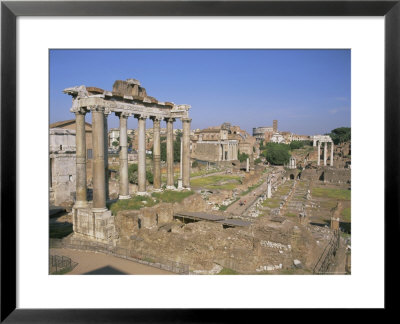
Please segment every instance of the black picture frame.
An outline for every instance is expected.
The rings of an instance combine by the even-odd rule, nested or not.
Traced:
[[[393,269],[398,253],[390,242],[399,235],[400,196],[399,191],[399,157],[400,153],[399,140],[400,117],[399,113],[400,103],[400,0],[390,1],[262,1],[136,1],[122,2],[104,1],[95,3],[86,1],[2,1],[1,6],[1,321],[7,323],[59,323],[114,322],[118,323],[137,322],[234,322],[238,320],[238,312],[248,312],[249,310],[216,309],[212,313],[191,309],[104,309],[100,310],[88,309],[16,309],[16,165],[17,161],[16,150],[16,20],[17,16],[385,16],[385,185],[385,310],[396,308],[395,298],[390,298],[399,281]],[[256,318],[262,310],[251,310],[251,317]]]

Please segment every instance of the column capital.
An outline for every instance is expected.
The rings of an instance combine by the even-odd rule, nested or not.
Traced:
[[[136,114],[133,116],[139,120],[146,120],[149,116],[145,114]]]
[[[119,117],[120,118],[127,118],[131,116],[132,116],[132,114],[128,112],[115,112],[115,115]]]
[[[111,114],[111,110],[109,108],[105,107],[104,112],[104,116],[105,114],[107,118],[108,116],[109,115]]]
[[[86,115],[87,111],[84,109],[80,107],[79,108],[75,110],[71,110],[71,112],[73,112],[76,116],[79,115]]]
[[[96,105],[92,105],[94,106],[89,106],[86,108],[92,112],[100,112],[104,113],[105,112],[105,108],[104,106]]]
[[[163,119],[167,122],[175,122],[176,119],[172,117],[166,117]]]
[[[192,120],[191,118],[185,117],[186,118],[181,118],[181,121],[184,122],[190,123]]]
[[[150,118],[153,122],[158,121],[162,121],[163,118],[158,116],[150,116]]]

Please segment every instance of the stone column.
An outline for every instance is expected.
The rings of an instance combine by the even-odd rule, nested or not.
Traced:
[[[318,146],[318,150],[317,163],[318,167],[320,164],[320,141],[318,141],[317,148]]]
[[[146,117],[141,115],[137,115],[136,117],[138,120],[138,190],[137,195],[146,195],[146,141],[145,137],[146,121]]]
[[[129,116],[124,113],[118,113],[120,130],[119,143],[120,148],[119,155],[119,199],[130,199],[129,190],[128,167],[128,150],[127,145],[128,147],[127,138],[127,120]]]
[[[166,118],[167,126],[167,185],[166,189],[175,189],[174,182],[174,167],[173,136],[173,122],[176,121],[172,118]]]
[[[92,115],[92,128],[93,160],[93,210],[98,212],[107,210],[106,205],[105,172],[104,153],[104,107],[99,106],[91,107]]]
[[[267,198],[271,198],[272,196],[272,189],[271,180],[272,179],[268,178],[267,183]]]
[[[182,121],[183,132],[182,139],[182,175],[183,187],[186,188],[190,188],[190,131],[191,119],[187,118],[183,118]]]
[[[86,170],[86,143],[85,120],[85,116],[86,112],[75,112],[76,118],[76,201],[74,207],[77,208],[82,208],[87,207],[87,193]]]
[[[333,166],[333,158],[334,148],[334,144],[335,143],[331,142],[331,149],[330,162],[330,166]]]
[[[106,200],[110,199],[109,198],[109,184],[108,165],[108,115],[111,113],[108,109],[104,114],[104,152],[105,172],[105,182],[106,196]]]
[[[160,119],[156,117],[152,117],[153,123],[153,187],[156,191],[161,189],[161,169],[160,148]]]
[[[327,164],[327,142],[324,142],[324,166],[328,165]]]
[[[183,174],[183,142],[181,137],[180,148],[180,171],[178,181],[178,189],[181,190],[183,189],[183,184],[182,180]]]
[[[247,158],[246,161],[246,172],[249,172],[250,171],[250,167],[249,158]]]

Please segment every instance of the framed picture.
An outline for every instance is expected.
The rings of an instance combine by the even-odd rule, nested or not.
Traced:
[[[394,286],[386,284],[394,278],[389,255],[396,255],[391,242],[398,235],[399,193],[398,189],[400,77],[400,1],[188,1],[64,2],[58,1],[36,2],[3,1],[1,7],[2,41],[1,118],[1,152],[2,162],[1,185],[1,320],[8,322],[67,322],[82,323],[90,321],[116,322],[145,321],[223,322],[235,320],[237,309],[334,307],[391,308],[394,302],[388,297]],[[43,156],[48,163],[48,139],[37,134],[48,134],[50,84],[52,51],[112,49],[147,49],[151,50],[162,49],[254,49],[339,49],[351,52],[351,94],[352,124],[357,125],[354,141],[352,161],[352,202],[356,207],[354,233],[355,266],[351,276],[300,276],[244,276],[240,279],[210,276],[177,276],[169,281],[159,276],[107,276],[75,276],[71,285],[72,276],[47,276],[47,254],[35,250],[48,244],[48,236],[44,237],[37,229],[48,222],[42,210],[48,208],[48,168],[38,156]],[[326,290],[343,288],[351,303],[333,302],[338,295],[329,295]],[[357,300],[364,283],[371,277],[371,293]],[[285,297],[292,290],[310,291],[305,298]],[[313,297],[326,294],[328,302],[313,301]],[[107,63],[99,66],[99,73],[107,68]],[[203,311],[214,307],[213,315]],[[96,156],[96,151],[89,151],[90,158]],[[222,156],[228,160],[230,150]],[[254,295],[243,300],[236,297]],[[175,61],[176,69],[180,68],[179,61]],[[64,72],[73,72],[66,66]],[[374,243],[367,246],[373,236]],[[233,308],[227,315],[226,308]],[[118,136],[111,142],[120,141]]]

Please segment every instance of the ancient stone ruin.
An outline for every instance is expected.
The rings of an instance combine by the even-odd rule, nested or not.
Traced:
[[[119,199],[129,199],[127,136],[127,119],[132,116],[138,119],[139,148],[138,153],[138,195],[146,195],[146,166],[145,135],[146,119],[150,118],[153,122],[154,134],[154,189],[159,191],[161,187],[160,144],[160,121],[164,119],[167,123],[167,189],[174,189],[173,168],[173,123],[177,118],[181,119],[183,126],[182,149],[182,189],[190,189],[190,130],[189,105],[177,105],[171,102],[162,102],[148,95],[138,80],[130,79],[124,81],[119,80],[115,81],[112,92],[95,87],[78,86],[65,89],[64,93],[73,96],[71,112],[76,115],[76,200],[73,210],[73,231],[99,240],[106,241],[112,240],[115,234],[114,218],[106,206],[106,202],[108,194],[108,160],[107,145],[108,115],[112,113],[119,117],[120,127],[120,144],[119,161],[120,165],[119,194]],[[85,118],[86,113],[92,113],[93,135],[93,201],[88,201],[87,196]]]

